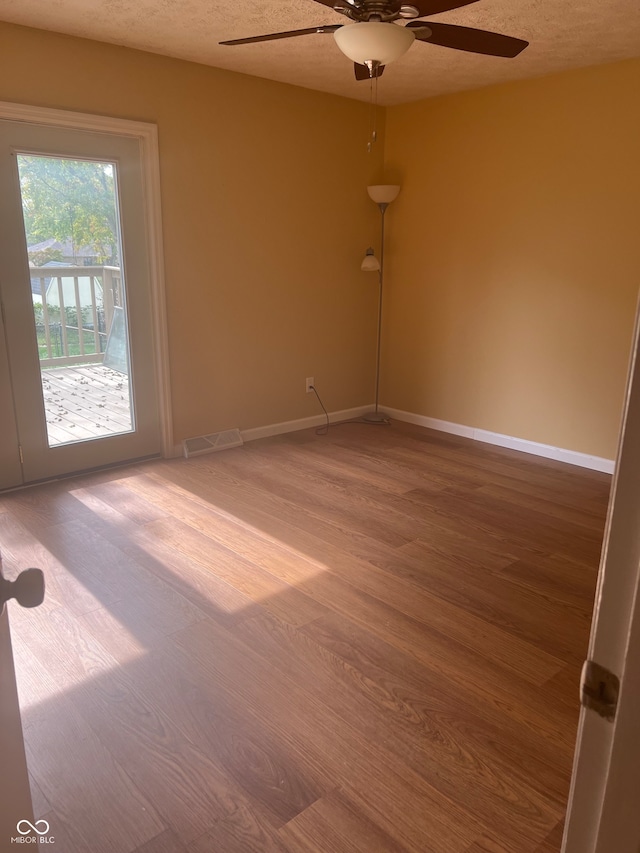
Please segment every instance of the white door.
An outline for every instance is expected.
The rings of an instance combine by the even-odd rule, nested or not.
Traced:
[[[2,755],[2,772],[0,772],[0,850],[8,850],[13,843],[11,839],[23,837],[18,828],[25,830],[25,835],[37,837],[37,831],[30,830],[29,826],[20,822],[27,821],[33,827],[33,813],[26,762],[13,661],[8,618],[8,608],[4,607],[0,596],[0,755]],[[3,585],[2,563],[0,555],[0,593]]]
[[[563,853],[640,853],[640,604],[640,405],[639,322],[637,318],[633,353],[627,389],[627,397],[604,544],[588,656],[620,678],[620,691],[617,710],[613,723],[593,711],[582,708],[563,849]]]
[[[0,332],[0,403],[4,415],[0,427],[0,488],[159,453],[161,449],[143,177],[139,140],[123,136],[44,126],[19,121],[0,121],[0,292],[3,326]]]
[[[129,292],[118,294],[124,306],[119,321],[131,343],[129,376],[134,388],[132,400],[134,435],[155,408],[156,387],[160,390],[162,449],[165,456],[172,452],[172,441],[164,307],[157,137],[154,125],[0,102],[0,137],[0,406],[0,489],[64,471],[157,452],[156,426],[132,442],[126,442],[126,433],[64,444],[62,432],[48,434],[38,338],[30,296],[25,296],[31,274],[26,264],[27,250],[17,158],[19,154],[91,161],[113,165],[118,202],[118,229],[125,242],[120,255]],[[44,821],[34,824],[11,647],[8,615],[17,604],[12,601],[0,615],[0,851],[37,838],[43,842]],[[152,372],[146,348],[151,316],[155,332],[156,370]],[[148,304],[149,266],[153,270],[151,311]],[[122,352],[117,348],[111,356],[122,367]],[[62,282],[62,300],[69,289],[69,282]],[[112,343],[121,343],[122,327]],[[21,463],[19,448],[22,444],[25,463]],[[75,295],[74,275],[70,285]],[[0,587],[3,580],[0,560]],[[50,129],[65,127],[67,132]],[[144,191],[144,205],[139,204]]]
[[[33,824],[33,815],[22,733],[12,656],[7,612],[0,614],[0,750],[3,757],[3,768],[0,774],[0,850],[10,849],[11,839],[19,836],[17,828],[19,822],[25,820]]]

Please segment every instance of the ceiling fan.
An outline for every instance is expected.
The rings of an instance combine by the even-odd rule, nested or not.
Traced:
[[[386,65],[404,55],[416,40],[459,50],[500,57],[514,58],[529,45],[527,41],[484,30],[436,22],[424,23],[416,19],[427,17],[469,5],[478,0],[411,0],[410,4],[398,0],[313,0],[349,18],[351,23],[326,25],[219,42],[223,45],[239,45],[319,33],[331,33],[341,51],[354,62],[356,80],[362,80],[380,77]],[[401,20],[409,19],[405,25],[394,23]]]

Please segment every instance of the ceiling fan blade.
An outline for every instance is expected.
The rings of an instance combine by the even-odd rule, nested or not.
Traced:
[[[418,9],[419,13],[418,17],[426,17],[444,12],[451,11],[466,6],[479,0],[407,0],[407,5],[413,6]],[[321,2],[321,0],[316,1]]]
[[[377,77],[381,77],[384,71],[385,65],[377,65],[374,69],[373,75],[370,75],[369,69],[366,65],[362,65],[358,63],[354,63],[355,78],[359,81],[372,79]]]
[[[316,0],[314,1],[332,9],[336,6],[336,5],[346,7],[348,8],[351,4],[346,0]]]
[[[441,23],[431,22],[426,23],[410,22],[406,26],[412,29],[417,40],[459,50],[500,57],[511,58],[516,56],[527,47],[529,43],[523,40],[488,31]]]
[[[246,44],[288,38],[300,36],[308,34],[325,33],[333,33],[343,25],[337,25],[321,25],[309,28],[268,34],[259,36],[223,41],[218,43],[222,45],[233,45]]]

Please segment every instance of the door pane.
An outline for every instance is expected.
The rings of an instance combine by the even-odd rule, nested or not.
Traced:
[[[118,203],[116,163],[26,154],[18,154],[18,162],[23,218],[29,260],[31,295],[39,355],[40,373],[49,447],[127,433],[135,429],[129,376],[130,355]]]

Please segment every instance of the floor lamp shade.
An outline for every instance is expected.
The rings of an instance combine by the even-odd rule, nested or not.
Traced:
[[[400,191],[400,186],[394,185],[373,185],[367,187],[368,193],[371,199],[378,204],[388,204],[396,199]]]
[[[373,249],[369,248],[367,251],[363,260],[361,264],[361,270],[369,272],[378,271],[381,269],[380,262],[374,253]]]

